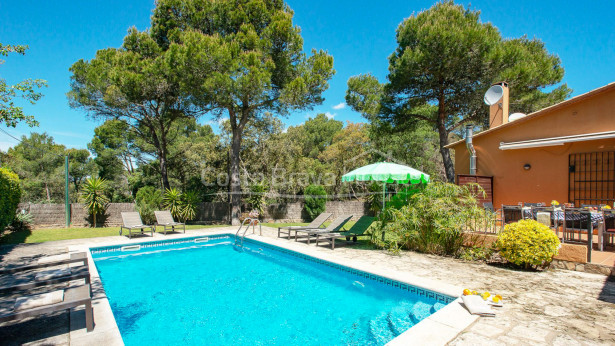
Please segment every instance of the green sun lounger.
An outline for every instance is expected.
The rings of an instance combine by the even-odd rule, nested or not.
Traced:
[[[334,249],[335,245],[335,239],[338,238],[345,237],[348,242],[352,238],[353,242],[356,242],[358,237],[366,237],[372,234],[366,233],[374,221],[375,218],[371,216],[363,216],[347,231],[338,232],[322,233],[318,233],[316,236],[316,245],[318,246],[319,242],[328,242],[331,244],[331,248]]]
[[[342,215],[333,220],[326,228],[322,229],[318,229],[296,230],[295,233],[295,241],[298,241],[299,238],[307,238],[307,244],[310,244],[310,238],[314,237],[318,234],[323,233],[332,233],[339,232],[342,227],[354,216],[351,214],[349,215]]]

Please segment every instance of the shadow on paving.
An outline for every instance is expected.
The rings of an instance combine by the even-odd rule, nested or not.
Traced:
[[[45,345],[68,345],[69,341],[69,310],[58,312],[25,320],[9,322],[0,324],[0,343],[3,345],[22,345],[27,343],[36,342]]]
[[[606,280],[604,285],[599,295],[598,299],[602,301],[615,304],[615,278],[611,276]]]

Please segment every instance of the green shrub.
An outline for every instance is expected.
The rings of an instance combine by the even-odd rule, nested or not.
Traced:
[[[560,244],[559,240],[555,233],[547,226],[534,220],[520,220],[520,221],[506,225],[503,231],[499,236],[495,244],[501,255],[504,258],[509,262],[525,268],[547,267],[551,262],[553,257],[557,255]]]
[[[182,194],[182,201],[183,205],[181,213],[181,217],[184,222],[187,221],[192,220],[196,217],[196,213],[198,206],[200,202],[200,199],[197,192],[191,191],[187,191]]]
[[[25,213],[17,213],[14,218],[10,226],[10,229],[14,232],[19,232],[28,231],[32,228],[31,227],[34,222],[34,217],[28,212],[29,213],[23,212]]]
[[[184,205],[181,192],[174,188],[166,190],[163,196],[163,207],[169,210],[176,221],[183,219],[183,209]]]
[[[9,170],[4,168],[0,168],[0,232],[13,221],[21,196],[21,191],[19,183],[19,178],[16,174]]]
[[[143,222],[149,225],[154,224],[156,220],[155,217],[154,211],[161,209],[162,205],[163,197],[162,192],[158,189],[152,186],[144,186],[137,191],[135,198],[136,206],[137,210],[140,214]]]
[[[406,206],[396,209],[388,207],[379,217],[381,231],[387,232],[388,238],[386,242],[381,242],[378,237],[374,237],[374,241],[394,251],[404,248],[428,253],[444,255],[459,255],[464,242],[463,231],[472,230],[471,226],[479,220],[485,217],[484,209],[477,205],[474,191],[477,191],[475,186],[459,186],[447,183],[431,183],[422,190],[411,195]]]
[[[89,178],[84,182],[81,194],[84,203],[84,207],[93,218],[93,227],[97,227],[97,215],[104,213],[109,203],[109,199],[105,194],[108,188],[108,184],[106,180],[101,178]]]
[[[326,192],[323,186],[319,185],[310,185],[305,188],[304,193],[305,200],[304,201],[304,209],[310,221],[316,218],[320,214],[325,211],[325,209],[327,198]]]
[[[250,194],[246,201],[250,205],[251,210],[255,210],[259,212],[259,215],[263,215],[266,204],[266,192],[267,188],[265,184],[261,182],[261,183],[254,184],[250,186]]]

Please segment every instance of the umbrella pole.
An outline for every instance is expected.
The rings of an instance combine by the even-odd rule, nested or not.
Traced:
[[[386,188],[386,182],[383,182],[383,189],[382,206],[382,210],[386,209],[385,208],[385,204]]]

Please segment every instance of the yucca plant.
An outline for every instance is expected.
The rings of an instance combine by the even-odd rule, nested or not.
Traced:
[[[181,215],[184,222],[189,220],[193,220],[196,216],[196,212],[200,201],[199,197],[197,193],[193,191],[188,191],[182,194],[183,207]]]
[[[164,194],[163,199],[163,206],[167,209],[169,209],[171,213],[176,220],[182,220],[183,207],[184,205],[181,192],[174,188],[170,189],[167,189]]]
[[[93,218],[93,226],[97,228],[97,215],[104,212],[108,206],[109,200],[105,193],[107,189],[107,180],[100,178],[88,178],[83,185],[81,195],[84,202],[84,207]]]

